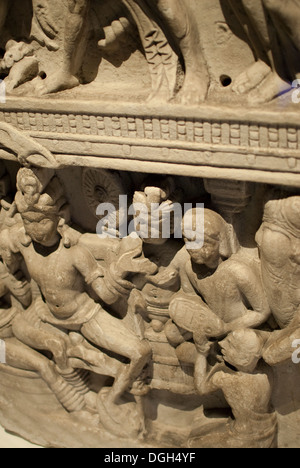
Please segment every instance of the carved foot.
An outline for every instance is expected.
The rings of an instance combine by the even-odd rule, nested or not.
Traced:
[[[97,404],[100,420],[105,429],[117,436],[123,438],[137,438],[143,430],[143,422],[140,417],[136,402],[122,402],[119,406],[108,401],[108,394],[110,390],[109,388],[104,388],[99,392],[97,399]]]
[[[260,86],[252,91],[248,95],[248,101],[249,105],[254,106],[266,103],[272,101],[281,95],[287,92],[291,89],[291,84],[285,81],[276,74],[278,73],[270,73],[267,77],[261,84]]]
[[[270,67],[263,61],[259,60],[253,64],[237,77],[233,84],[232,89],[236,94],[245,94],[260,85],[265,78],[271,73]]]
[[[58,92],[77,87],[79,85],[79,81],[74,75],[64,72],[59,72],[48,77],[44,80],[38,83],[35,90],[37,94],[41,96],[44,95]]]
[[[192,80],[186,79],[183,86],[174,99],[174,103],[179,103],[185,105],[198,105],[202,103],[206,100],[208,91],[208,86],[206,80]]]

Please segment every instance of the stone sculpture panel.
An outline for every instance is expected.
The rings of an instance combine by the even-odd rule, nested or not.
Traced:
[[[299,391],[300,341],[300,161],[299,82],[300,45],[299,41],[300,3],[294,0],[124,0],[0,1],[0,199],[0,423],[8,430],[44,447],[225,448],[265,448],[300,447],[300,395]]]

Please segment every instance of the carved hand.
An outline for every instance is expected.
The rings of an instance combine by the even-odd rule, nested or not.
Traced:
[[[225,330],[224,323],[199,297],[181,295],[177,295],[172,301],[169,308],[171,319],[180,327],[193,333],[194,337],[196,336],[200,344],[202,341],[202,337],[215,337],[222,336]]]
[[[154,276],[150,276],[146,278],[153,284],[157,286],[163,287],[167,287],[173,285],[176,279],[178,278],[179,274],[177,270],[172,268],[166,268],[168,269],[164,269]]]

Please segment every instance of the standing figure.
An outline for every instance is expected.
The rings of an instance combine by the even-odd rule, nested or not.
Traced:
[[[256,236],[256,240],[260,251],[262,276],[264,286],[273,315],[281,330],[272,332],[265,350],[264,358],[271,366],[291,359],[294,350],[292,346],[293,340],[298,339],[300,335],[300,229],[299,213],[300,209],[300,196],[291,197],[275,198],[268,201],[265,205],[263,223]]]
[[[185,79],[183,87],[180,92],[180,98],[183,103],[196,104],[205,100],[207,94],[209,83],[208,71],[201,47],[199,44],[199,35],[193,13],[186,8],[179,0],[151,0],[150,8],[157,7],[162,20],[163,26],[170,30],[171,36],[177,41],[184,60],[185,68]],[[40,84],[38,90],[41,94],[45,94],[59,91],[77,86],[79,82],[76,76],[76,56],[80,44],[84,40],[84,32],[85,24],[89,10],[90,0],[68,0],[68,11],[65,23],[63,55],[61,69],[55,74],[50,76]],[[131,10],[136,8],[136,4],[144,4],[139,0],[124,0],[124,4]],[[150,0],[143,0],[147,3]]]
[[[291,89],[291,84],[297,77],[299,73],[300,45],[299,31],[300,17],[300,0],[244,0],[240,1],[230,0],[231,5],[238,19],[246,31],[249,41],[256,55],[256,63],[238,77],[233,88],[237,93],[242,94],[249,92],[248,99],[249,103],[255,105],[270,101]]]
[[[162,29],[165,25],[169,30],[173,38],[178,45],[183,58],[185,69],[185,77],[183,86],[176,99],[185,104],[198,104],[206,100],[209,84],[209,77],[207,65],[204,56],[199,35],[198,26],[192,10],[181,0],[145,0],[154,11],[153,6],[157,7],[162,19]],[[140,0],[127,0],[124,2],[129,4],[136,3],[140,3]]]

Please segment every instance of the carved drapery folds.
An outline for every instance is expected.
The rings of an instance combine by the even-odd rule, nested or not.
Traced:
[[[11,2],[0,0],[1,75],[7,91],[0,113],[0,298],[0,422],[12,431],[44,446],[123,446],[272,448],[300,443],[299,427],[292,436],[290,428],[299,417],[300,403],[297,391],[300,339],[300,244],[299,119],[293,107],[300,52],[297,29],[300,15],[297,2],[254,0],[233,1],[135,0],[99,1],[95,0]],[[288,376],[290,387],[281,382]]]

